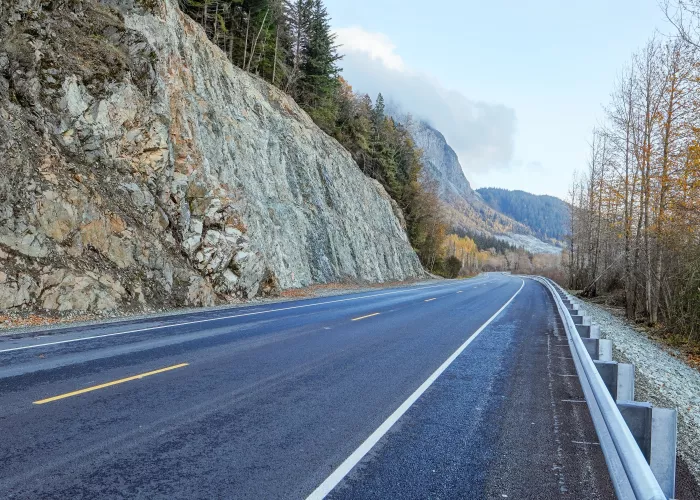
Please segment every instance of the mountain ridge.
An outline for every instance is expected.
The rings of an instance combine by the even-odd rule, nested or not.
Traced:
[[[553,240],[559,242],[564,241],[570,232],[570,208],[568,204],[559,198],[549,195],[537,195],[521,190],[511,190],[500,188],[488,187],[475,190],[489,206],[530,227],[539,238],[545,241]]]
[[[483,233],[495,237],[515,246],[524,248],[533,253],[559,253],[562,249],[535,236],[535,231],[526,224],[489,205],[476,190],[472,188],[459,161],[458,156],[442,133],[424,120],[416,119],[393,107],[387,112],[406,126],[416,144],[423,152],[424,173],[427,181],[435,184],[440,198],[443,203],[444,211],[452,230]]]

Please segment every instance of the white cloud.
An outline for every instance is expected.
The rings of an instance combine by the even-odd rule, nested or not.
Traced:
[[[385,34],[368,32],[358,26],[336,29],[338,42],[341,46],[343,74],[356,91],[367,93],[374,99],[379,92],[403,111],[424,120],[444,134],[448,142],[457,153],[465,173],[508,168],[513,158],[516,127],[515,110],[504,105],[481,102],[469,98],[460,92],[446,88],[430,76],[411,69],[397,53],[395,44]]]
[[[340,28],[335,31],[337,37],[336,41],[341,45],[344,51],[355,53],[359,52],[369,55],[371,59],[381,61],[388,69],[402,71],[405,69],[405,65],[401,57],[395,53],[396,46],[392,42],[389,37],[381,33],[371,33],[364,30],[358,26],[352,26],[347,28]]]

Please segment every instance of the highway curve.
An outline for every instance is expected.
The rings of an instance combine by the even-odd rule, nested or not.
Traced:
[[[447,281],[326,298],[190,313],[181,315],[65,329],[50,335],[0,340],[0,498],[298,498],[328,496],[338,498],[610,498],[614,496],[603,457],[583,398],[563,329],[550,296],[538,282],[493,273],[469,280]]]

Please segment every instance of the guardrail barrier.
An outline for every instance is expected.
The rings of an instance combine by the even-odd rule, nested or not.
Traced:
[[[612,360],[612,342],[601,337],[600,327],[593,325],[576,299],[548,278],[532,277],[550,291],[560,314],[567,336],[576,369],[618,499],[652,500],[673,498],[675,494],[676,443],[677,413],[675,409],[657,408],[648,403],[634,401],[634,366]]]

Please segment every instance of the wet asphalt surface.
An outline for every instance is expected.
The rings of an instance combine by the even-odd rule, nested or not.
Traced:
[[[465,341],[522,287],[521,278],[489,274],[477,279],[251,307],[186,314],[182,316],[65,330],[51,335],[0,341],[0,498],[305,498]],[[507,498],[612,498],[612,488],[585,402],[576,376],[563,329],[547,292],[537,283],[527,280],[514,301],[481,333],[335,489],[331,498]],[[178,368],[39,405],[35,401],[186,363]]]

